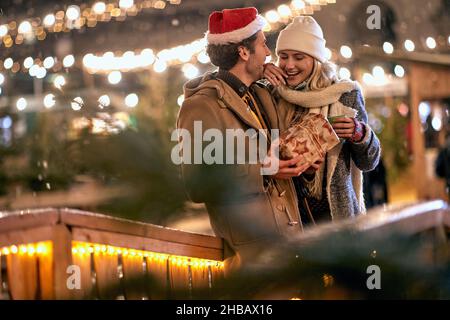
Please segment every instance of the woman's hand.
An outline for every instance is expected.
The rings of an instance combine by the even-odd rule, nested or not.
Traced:
[[[269,151],[266,157],[263,162],[263,167],[266,171],[266,175],[267,174],[277,179],[289,179],[293,177],[298,176],[308,169],[310,165],[306,163],[304,158],[301,154],[289,160],[279,160],[279,152],[275,152],[279,147],[279,141],[278,139],[273,142]]]
[[[283,84],[286,85],[286,83],[285,79],[287,75],[282,69],[272,63],[268,63],[264,65],[264,76],[273,86],[277,87]]]
[[[298,155],[298,156],[292,159],[284,161],[285,160],[279,160],[279,168],[278,172],[272,176],[277,179],[289,179],[293,177],[298,176],[304,172],[306,171],[309,166],[309,165],[304,163],[304,158],[302,155]]]
[[[338,137],[342,139],[351,139],[353,135],[355,128],[355,123],[353,119],[348,117],[341,117],[333,120],[332,126]]]
[[[304,174],[309,175],[313,175],[319,169],[321,165],[324,161],[324,158],[322,158],[313,163],[304,173]]]

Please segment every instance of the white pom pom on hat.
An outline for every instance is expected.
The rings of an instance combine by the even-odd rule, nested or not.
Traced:
[[[282,50],[293,50],[305,53],[315,58],[323,63],[327,60],[327,51],[325,46],[326,42],[323,35],[323,32],[320,26],[312,16],[298,16],[284,29],[280,33],[277,40],[276,49],[277,54]]]

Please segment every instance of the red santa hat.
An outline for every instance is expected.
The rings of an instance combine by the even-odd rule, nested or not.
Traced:
[[[208,30],[206,34],[206,39],[208,44],[217,45],[222,45],[234,43],[238,43],[254,34],[262,29],[266,23],[266,21],[263,17],[259,15],[257,9],[253,7],[246,7],[248,8],[229,9],[225,9],[221,11],[214,11],[209,17],[209,21]]]

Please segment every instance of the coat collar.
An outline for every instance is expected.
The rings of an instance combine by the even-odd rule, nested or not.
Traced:
[[[217,79],[221,87],[221,94],[219,94],[219,99],[225,103],[226,107],[230,109],[243,121],[252,128],[257,129],[263,129],[259,123],[255,120],[251,113],[251,109],[249,107],[241,98],[231,86],[230,86],[224,81],[220,79]]]
[[[185,98],[188,98],[198,92],[205,90],[214,90],[217,94],[218,101],[220,106],[229,109],[240,119],[249,126],[255,129],[263,129],[259,123],[254,118],[248,105],[244,102],[236,91],[226,82],[216,76],[216,73],[206,73],[205,75],[191,80],[184,85],[184,90]],[[251,87],[258,96],[260,101],[264,104],[262,107],[269,113],[270,125],[273,128],[279,128],[278,116],[273,103],[267,103],[273,101],[268,91],[255,84],[251,86]],[[261,95],[261,91],[265,91],[266,96]]]

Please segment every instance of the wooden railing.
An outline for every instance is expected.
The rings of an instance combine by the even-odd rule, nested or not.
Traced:
[[[175,292],[182,291],[189,294],[198,289],[213,288],[216,281],[223,276],[223,240],[210,236],[190,233],[148,224],[115,218],[99,214],[68,209],[37,209],[30,210],[0,213],[0,299],[70,299],[93,298],[159,299],[172,298]],[[149,278],[153,279],[153,287],[144,284],[139,290],[135,290],[135,282],[130,281],[135,278],[141,279]]]
[[[221,239],[210,236],[190,233],[148,224],[110,217],[104,215],[68,209],[38,209],[32,210],[0,213],[0,299],[105,299],[147,299],[194,298],[200,289],[204,297],[205,291],[214,290],[216,284],[223,276],[223,244]],[[402,234],[408,236],[426,233],[433,234],[433,243],[425,247],[423,257],[429,259],[431,264],[450,260],[450,209],[447,203],[440,201],[431,201],[402,207],[380,208],[356,219],[326,224],[307,230],[299,236],[299,242],[303,247],[334,232],[364,231],[367,235],[380,238]],[[139,278],[137,291],[133,278]]]

